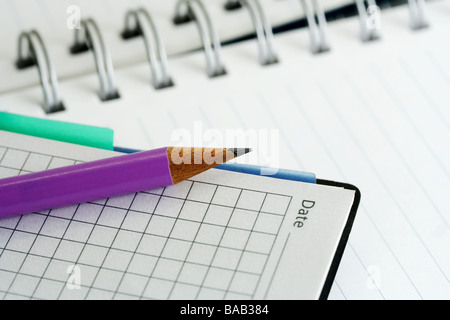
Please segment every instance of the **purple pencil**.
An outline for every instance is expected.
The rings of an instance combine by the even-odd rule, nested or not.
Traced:
[[[178,148],[169,147],[155,150],[147,151],[55,169],[8,178],[0,180],[0,218],[3,218],[51,209],[133,193],[176,184],[192,177],[211,168],[249,152],[249,149]]]

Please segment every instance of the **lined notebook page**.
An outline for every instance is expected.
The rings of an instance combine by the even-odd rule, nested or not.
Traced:
[[[264,155],[277,154],[279,167],[314,172],[320,178],[349,182],[359,187],[362,193],[362,203],[330,297],[337,299],[450,299],[450,217],[449,213],[450,161],[450,112],[449,107],[450,49],[446,40],[450,22],[450,5],[448,1],[427,2],[427,13],[432,27],[413,33],[408,27],[408,7],[382,11],[383,38],[378,42],[364,44],[358,41],[359,20],[351,19],[329,24],[332,52],[318,56],[311,56],[308,51],[308,34],[306,29],[275,37],[281,64],[262,69],[257,63],[256,42],[250,42],[223,49],[224,62],[229,74],[225,77],[209,80],[204,73],[204,56],[200,53],[169,61],[177,87],[157,93],[149,86],[148,65],[131,68],[117,75],[123,99],[102,104],[96,95],[98,84],[95,76],[62,84],[63,99],[69,111],[54,118],[107,126],[115,128],[118,145],[145,149],[171,144],[173,131],[182,127],[194,138],[194,121],[201,121],[203,131],[213,128],[223,135],[227,128],[278,130],[279,147],[269,143],[251,146],[261,154],[252,161],[261,164],[271,164],[264,161]],[[41,96],[40,88],[36,88],[15,95],[3,96],[0,103],[2,109],[40,116],[42,112],[38,106]],[[211,145],[221,146],[222,141],[210,141]]]
[[[320,295],[355,196],[354,191],[331,187],[242,174],[220,170],[211,170],[192,179],[173,186],[6,219],[0,220],[0,299],[256,299],[317,299]],[[0,177],[14,176],[118,155],[111,152],[19,135],[0,131]],[[301,228],[294,226],[299,209],[310,206],[308,217]]]

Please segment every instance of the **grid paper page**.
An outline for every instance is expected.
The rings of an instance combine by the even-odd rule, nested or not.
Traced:
[[[236,180],[238,174],[231,173],[232,178],[220,179],[215,178],[228,174],[216,169],[216,175],[203,175],[194,181],[186,181],[176,186],[26,215],[0,220],[0,299],[247,299],[262,298],[273,293],[291,298],[287,291],[302,291],[302,295],[312,297],[319,293],[336,245],[353,199],[341,191],[330,198],[329,203],[335,196],[343,196],[340,219],[334,221],[335,237],[324,251],[326,263],[318,265],[317,284],[299,283],[304,286],[285,287],[285,280],[277,281],[276,270],[282,270],[281,245],[285,248],[290,235],[286,230],[285,219],[292,204],[297,205],[292,194],[265,191],[256,185],[263,183],[260,178],[256,183],[246,183],[248,188],[211,183],[210,181]],[[76,146],[50,142],[46,140],[27,137],[33,144],[34,151],[21,142],[24,136],[0,132],[0,178],[75,164],[80,161],[80,156],[73,158],[62,156],[66,147],[73,154],[83,154],[84,160],[102,155],[98,152]],[[74,288],[73,279],[79,273],[79,288]],[[49,151],[53,148],[58,149],[59,157]],[[103,157],[110,157],[112,152],[103,152]]]

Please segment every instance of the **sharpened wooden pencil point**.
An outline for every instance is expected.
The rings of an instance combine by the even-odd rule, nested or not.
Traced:
[[[245,154],[249,153],[252,150],[243,148],[241,149],[213,148],[194,148],[172,147],[168,147],[167,151],[169,162],[169,167],[171,174],[173,183],[176,184],[217,166]]]

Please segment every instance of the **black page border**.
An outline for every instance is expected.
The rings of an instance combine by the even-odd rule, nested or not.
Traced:
[[[325,180],[317,179],[316,183],[320,185],[332,186],[333,187],[343,188],[349,190],[355,191],[355,196],[348,219],[343,232],[336,251],[331,265],[325,282],[320,295],[319,300],[327,300],[336,275],[344,252],[349,238],[352,227],[356,217],[357,212],[361,199],[361,194],[360,190],[356,187],[350,184],[343,183]]]

